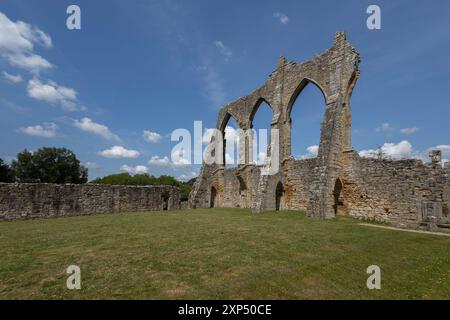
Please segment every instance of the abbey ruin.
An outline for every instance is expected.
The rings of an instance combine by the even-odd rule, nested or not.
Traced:
[[[350,135],[351,119],[350,97],[359,75],[359,52],[347,41],[345,33],[337,31],[332,47],[309,61],[296,63],[281,57],[277,68],[270,75],[266,83],[250,94],[222,107],[219,114],[216,129],[223,133],[231,116],[244,132],[251,132],[253,118],[263,101],[269,105],[273,112],[271,127],[278,130],[278,157],[274,157],[269,146],[266,166],[275,160],[280,167],[275,174],[262,174],[264,166],[255,164],[252,158],[251,133],[240,138],[239,159],[243,159],[237,168],[226,168],[224,163],[204,163],[190,196],[189,205],[193,208],[222,207],[238,207],[251,208],[254,213],[272,210],[302,210],[312,217],[323,219],[332,218],[339,214],[360,218],[388,222],[396,226],[417,228],[424,224],[430,228],[448,227],[450,220],[450,166],[443,168],[438,154],[430,164],[415,159],[397,160],[363,158],[352,148]],[[319,87],[325,98],[326,106],[321,127],[319,151],[316,158],[296,160],[291,156],[291,122],[290,113],[293,105],[305,86],[311,82]],[[218,154],[218,150],[212,149],[211,156]],[[224,138],[221,148],[227,146]]]
[[[175,210],[180,208],[180,191],[177,187],[165,185],[133,186],[90,184],[63,184],[41,183],[0,183],[0,221],[9,220],[61,217],[97,214],[106,214],[124,212]]]

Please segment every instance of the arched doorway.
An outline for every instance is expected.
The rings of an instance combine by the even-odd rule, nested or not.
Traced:
[[[335,215],[344,215],[343,208],[342,208],[344,204],[342,194],[343,185],[341,180],[339,179],[340,178],[336,179],[334,188],[333,193],[334,202],[333,207]]]
[[[170,194],[167,192],[163,192],[161,198],[162,196],[163,206],[163,210],[165,211],[169,210],[169,204]]]
[[[239,207],[243,208],[247,208],[247,187],[245,182],[241,176],[238,176],[239,186]]]
[[[284,194],[284,190],[283,186],[281,182],[278,182],[275,193],[275,210],[278,211],[282,210],[284,205],[283,200]]]
[[[211,187],[210,202],[210,208],[215,208],[217,205],[216,200],[217,202],[217,191],[215,187]]]

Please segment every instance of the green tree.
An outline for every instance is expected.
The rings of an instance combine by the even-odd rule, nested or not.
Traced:
[[[133,176],[128,173],[123,173],[119,174],[114,174],[93,180],[91,183],[98,184],[123,185],[171,185],[180,188],[180,196],[182,201],[188,200],[189,194],[195,179],[191,179],[190,181],[186,182],[182,182],[175,179],[174,177],[166,175],[162,175],[158,177],[146,174],[137,174]]]
[[[33,152],[25,150],[17,155],[17,160],[13,160],[11,167],[15,174],[18,181],[24,183],[33,183],[37,182],[46,183],[71,183],[78,184],[87,182],[88,173],[88,169],[81,165],[73,152],[65,148],[51,148],[45,147]]]
[[[14,173],[6,163],[0,158],[0,182],[5,182],[7,183],[14,182],[15,178],[14,175]]]

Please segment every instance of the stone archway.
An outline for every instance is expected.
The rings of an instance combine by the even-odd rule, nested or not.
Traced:
[[[217,191],[215,187],[211,187],[210,196],[210,208],[214,208],[217,207]]]
[[[250,127],[249,134],[250,140],[248,144],[246,144],[246,152],[249,151],[251,161],[245,163],[250,163],[265,164],[267,159],[271,156],[271,141],[272,129],[274,126],[274,109],[266,99],[261,97],[257,101],[251,111],[249,119],[248,119]]]
[[[283,210],[284,203],[284,190],[283,186],[281,182],[278,182],[275,192],[275,210],[278,211]]]
[[[286,120],[286,144],[285,157],[292,157],[297,160],[303,159],[301,155],[311,157],[317,157],[320,142],[321,126],[325,120],[325,113],[327,102],[327,96],[322,86],[317,81],[307,78],[303,78],[300,82],[292,94],[288,103],[285,116]],[[316,117],[317,110],[320,110],[321,117]],[[307,147],[315,147],[314,152],[310,151]]]
[[[344,214],[343,205],[344,207],[343,191],[342,193],[343,188],[343,184],[340,178],[336,178],[335,185],[333,191],[333,197],[334,201],[333,204],[334,214],[337,215],[342,215]]]
[[[170,195],[169,192],[163,192],[161,196],[162,202],[163,203],[162,210],[165,211],[169,210],[170,209],[169,206]]]
[[[222,143],[221,145],[222,149],[222,164],[224,168],[230,163],[227,163],[227,145],[232,148],[232,161],[236,160],[236,163],[231,163],[234,165],[238,165],[244,163],[245,157],[244,150],[239,146],[247,141],[244,138],[243,141],[239,142],[239,138],[231,141],[227,141],[227,127],[231,119],[234,122],[236,127],[231,127],[234,132],[233,137],[237,134],[240,138],[243,131],[242,124],[237,120],[240,119],[227,111],[220,121],[220,125],[218,125],[218,129],[221,133]],[[235,154],[234,152],[238,152]]]
[[[241,176],[237,176],[239,183],[239,207],[243,208],[247,208],[248,205],[247,202],[248,191],[247,186],[245,182]]]
[[[308,61],[297,63],[281,57],[278,65],[264,84],[249,94],[225,105],[220,110],[216,126],[219,132],[223,133],[231,116],[242,131],[248,130],[248,134],[239,135],[238,155],[241,160],[235,168],[226,167],[226,152],[219,152],[226,149],[226,140],[213,155],[221,158],[218,165],[204,164],[199,177],[190,196],[190,201],[193,205],[206,206],[211,203],[215,206],[221,205],[234,206],[242,205],[242,194],[234,182],[236,175],[242,176],[247,185],[247,205],[252,207],[252,212],[260,212],[268,210],[278,210],[295,209],[298,203],[291,198],[301,198],[308,215],[323,219],[335,217],[333,190],[336,180],[347,164],[343,161],[347,151],[351,150],[350,139],[350,96],[359,75],[359,53],[347,40],[344,32],[336,32],[332,47]],[[317,158],[297,160],[291,156],[291,126],[290,111],[303,89],[309,84],[318,88],[324,96],[325,108],[320,127],[320,142],[317,149]],[[254,149],[252,136],[253,118],[262,103],[269,105],[273,114],[270,124],[270,129],[276,129],[277,135],[274,144],[278,146],[277,153],[272,150],[272,142],[267,146],[268,166],[263,166],[252,159]],[[221,187],[210,200],[211,188],[214,184]],[[339,202],[342,197],[339,193],[336,203],[336,210],[340,211]],[[304,179],[289,179],[300,174]],[[288,185],[281,184],[276,188],[279,181],[285,181]],[[306,191],[303,185],[309,185]],[[296,182],[302,185],[297,188]]]

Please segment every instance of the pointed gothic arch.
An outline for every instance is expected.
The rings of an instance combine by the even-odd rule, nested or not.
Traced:
[[[321,86],[317,82],[305,77],[299,84],[292,94],[287,107],[287,114],[289,126],[289,138],[288,136],[289,145],[288,154],[298,160],[304,157],[316,157],[321,137],[321,125],[325,116],[327,98]]]
[[[265,98],[259,98],[253,108],[249,120],[251,132],[247,134],[249,146],[246,145],[246,152],[251,153],[252,162],[258,164],[262,165],[266,163],[266,159],[270,154],[270,146],[272,125],[274,114],[273,108]]]

